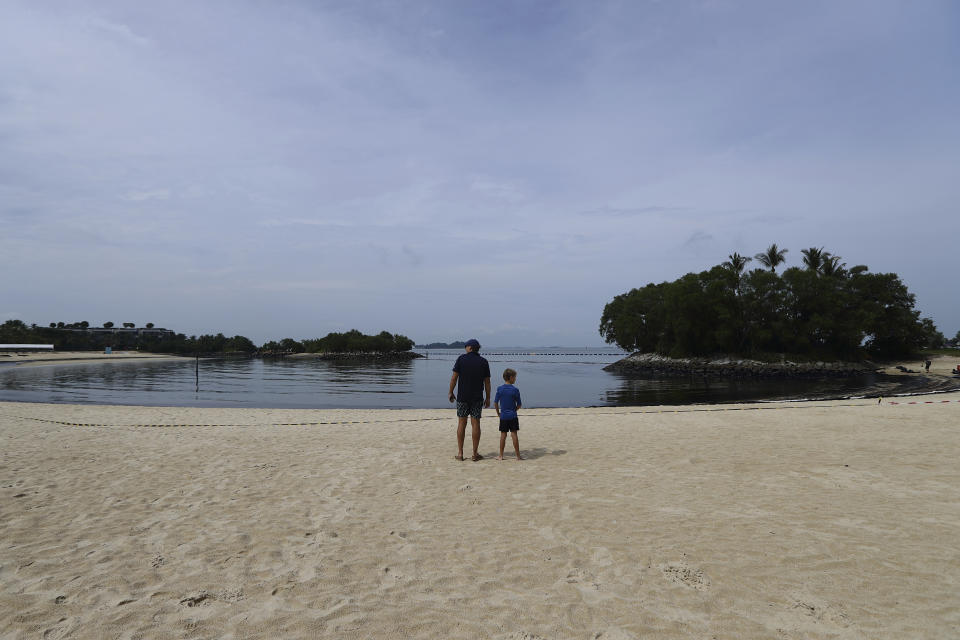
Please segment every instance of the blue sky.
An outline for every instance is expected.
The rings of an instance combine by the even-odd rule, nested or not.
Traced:
[[[960,6],[952,2],[365,2],[12,2],[0,7],[0,319],[154,323],[188,333],[240,333],[256,340],[316,337],[335,330],[395,331],[421,341],[478,338],[485,344],[597,345],[602,306],[622,291],[708,268],[735,251],[752,256],[773,242],[789,249],[788,265],[798,264],[802,247],[824,246],[847,262],[901,275],[921,308],[950,337],[960,330],[960,297],[954,282],[960,248]]]

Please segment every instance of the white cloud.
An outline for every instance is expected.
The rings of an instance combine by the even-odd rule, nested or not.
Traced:
[[[167,189],[152,189],[154,190],[130,191],[121,196],[122,199],[135,202],[140,202],[150,200],[168,200],[171,196],[171,192]]]
[[[142,47],[150,45],[150,40],[135,33],[127,25],[114,23],[100,18],[91,18],[86,21],[86,25],[90,28],[105,33],[118,39],[126,43]]]

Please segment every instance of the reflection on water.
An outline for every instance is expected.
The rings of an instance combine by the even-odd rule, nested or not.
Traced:
[[[277,359],[207,359],[199,362],[199,388],[196,384],[194,360],[157,362],[131,361],[0,368],[0,400],[138,405],[296,408],[450,408],[447,395],[452,365],[461,350],[431,350],[426,359],[389,363]],[[604,372],[602,367],[622,357],[616,350],[595,350],[591,353],[559,353],[555,350],[548,354],[485,354],[491,365],[493,390],[502,383],[501,372],[509,367],[519,371],[517,382],[527,407],[550,407],[679,404],[850,395],[872,383],[872,375],[853,379],[810,381],[762,380],[640,379]]]
[[[872,374],[847,378],[833,378],[816,380],[802,379],[795,380],[777,379],[728,379],[674,378],[656,379],[619,376],[619,386],[608,391],[605,396],[605,403],[611,405],[667,405],[734,402],[780,399],[806,399],[855,395],[874,384],[877,378]]]

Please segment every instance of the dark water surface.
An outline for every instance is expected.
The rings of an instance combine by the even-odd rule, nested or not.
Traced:
[[[453,363],[462,350],[429,350],[426,358],[396,363],[335,362],[292,359],[213,359],[200,361],[199,390],[196,385],[194,361],[121,361],[90,364],[62,364],[31,367],[7,366],[0,368],[0,401],[16,401],[161,406],[293,408],[450,408],[446,395]],[[507,366],[519,372],[517,383],[527,407],[557,407],[715,403],[757,400],[857,396],[876,382],[876,376],[822,380],[716,380],[693,378],[643,379],[605,372],[602,367],[626,355],[614,349],[554,349],[492,350],[483,354],[491,363],[493,389],[502,383],[501,374]]]

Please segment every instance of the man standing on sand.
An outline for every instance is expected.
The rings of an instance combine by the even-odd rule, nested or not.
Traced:
[[[482,408],[489,408],[491,391],[489,362],[479,354],[480,344],[476,339],[470,339],[465,344],[465,354],[459,356],[454,366],[448,393],[449,402],[456,402],[458,422],[457,436],[458,444],[458,452],[454,459],[462,461],[467,417],[471,419],[472,429],[473,461],[481,460],[482,456],[477,452],[481,433],[480,424]],[[455,396],[454,386],[458,388]]]

